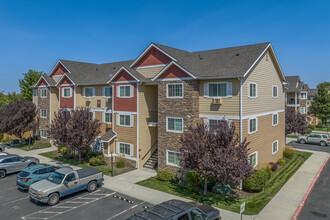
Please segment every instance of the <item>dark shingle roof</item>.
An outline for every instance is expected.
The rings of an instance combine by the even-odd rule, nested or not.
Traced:
[[[45,80],[46,80],[50,87],[51,86],[55,86],[56,85],[56,81],[51,77],[45,74],[43,76]]]
[[[117,135],[111,130],[107,131],[100,139],[106,141],[108,141]]]
[[[309,89],[309,91],[308,95],[312,97],[316,95],[318,92],[318,90],[316,89]]]
[[[286,87],[288,91],[297,91],[301,89],[298,89],[297,84],[299,80],[299,76],[286,76],[285,79],[286,79],[286,83],[287,83]]]

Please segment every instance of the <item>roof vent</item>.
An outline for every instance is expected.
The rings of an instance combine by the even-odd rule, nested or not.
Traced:
[[[116,67],[113,67],[113,69],[116,69]]]
[[[236,54],[236,56],[239,56],[241,54]]]
[[[204,59],[200,56],[202,55],[199,55],[199,59],[201,60]]]

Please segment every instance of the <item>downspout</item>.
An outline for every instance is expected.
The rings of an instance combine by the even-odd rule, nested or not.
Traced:
[[[49,111],[48,116],[49,114],[50,125],[51,123],[51,114],[52,116],[51,111],[51,98],[52,94],[51,91],[51,87],[49,87],[49,94],[50,92],[49,97],[49,102],[50,100],[49,105]]]
[[[240,90],[239,105],[239,118],[240,122],[239,120],[240,124],[240,143],[242,143],[243,139],[242,131],[243,127],[242,122],[242,114],[243,108],[242,93],[243,77],[238,77],[238,78],[240,81]]]

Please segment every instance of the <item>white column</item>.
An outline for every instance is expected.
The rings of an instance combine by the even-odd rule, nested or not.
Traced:
[[[295,92],[295,111],[297,114],[297,92]]]

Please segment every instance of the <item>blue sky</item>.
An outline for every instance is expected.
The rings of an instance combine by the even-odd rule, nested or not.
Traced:
[[[58,59],[64,59],[96,63],[105,63],[130,59],[134,59],[152,42],[158,43],[190,51],[204,50],[258,43],[271,41],[285,75],[300,75],[303,81],[314,87],[320,82],[330,79],[330,1],[280,1],[249,0],[245,1],[154,1],[70,1],[32,1],[0,0],[0,77],[0,91],[10,92],[19,90],[18,81],[22,74],[30,69],[49,72]]]

